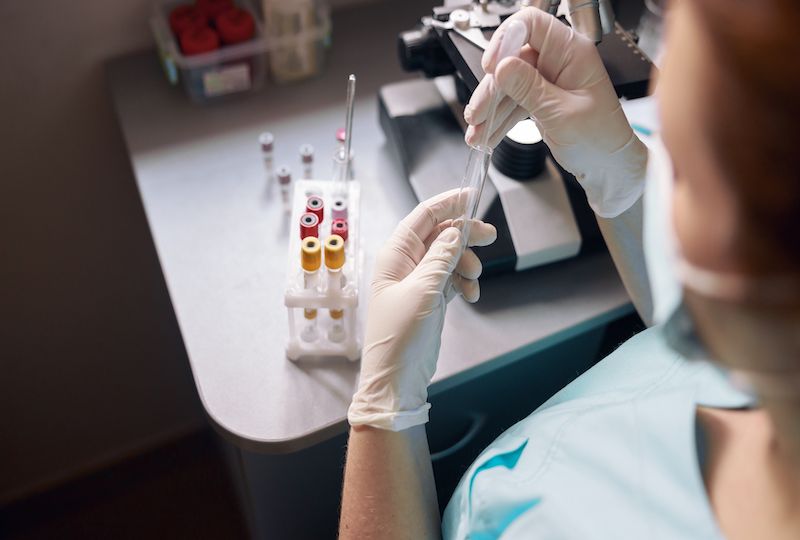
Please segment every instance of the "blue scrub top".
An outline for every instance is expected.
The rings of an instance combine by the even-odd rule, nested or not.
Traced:
[[[697,452],[695,421],[697,405],[727,408],[752,407],[752,398],[731,386],[722,372],[707,363],[686,361],[666,346],[658,326],[639,333],[499,437],[476,460],[463,477],[445,511],[443,521],[444,539],[588,538],[633,539],[723,538],[715,521],[704,485]]]

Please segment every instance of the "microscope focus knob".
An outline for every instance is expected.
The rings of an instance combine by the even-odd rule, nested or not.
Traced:
[[[492,163],[499,172],[513,179],[522,181],[535,179],[544,170],[545,160],[548,154],[548,150],[536,125],[532,120],[527,119],[518,123],[508,133],[495,149],[492,155]]]
[[[429,78],[455,73],[455,68],[439,41],[435,30],[427,25],[411,30],[403,32],[398,35],[397,45],[398,55],[402,68],[407,72],[421,71]]]
[[[456,9],[451,13],[449,17],[449,21],[457,28],[461,30],[466,30],[470,28],[470,16],[469,12],[463,9]]]

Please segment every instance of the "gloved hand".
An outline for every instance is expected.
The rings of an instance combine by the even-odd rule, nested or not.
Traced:
[[[460,292],[468,302],[476,302],[479,296],[478,278],[482,270],[481,262],[470,248],[461,253],[461,235],[452,220],[463,215],[465,203],[459,201],[459,189],[446,192],[421,203],[400,223],[377,257],[374,273],[361,362],[361,375],[358,389],[349,408],[348,419],[351,425],[366,425],[394,431],[399,431],[428,421],[427,389],[435,370],[447,301]],[[487,246],[496,239],[496,229],[491,225],[476,220],[470,224],[469,245]]]
[[[482,58],[483,69],[488,75],[480,82],[463,114],[469,126],[465,137],[468,143],[475,144],[482,139],[491,102],[498,90],[504,94],[497,107],[488,143],[494,147],[517,122],[530,116],[536,123],[554,157],[562,167],[574,175],[585,189],[590,205],[600,217],[614,217],[628,209],[642,195],[647,159],[647,148],[634,134],[623,112],[608,75],[593,42],[573,30],[548,13],[536,8],[528,8],[519,11],[504,21],[493,36]],[[528,42],[517,57],[508,57],[497,63],[499,44],[510,20],[519,20],[529,28]]]

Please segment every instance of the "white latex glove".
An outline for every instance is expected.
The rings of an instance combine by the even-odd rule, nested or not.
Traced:
[[[469,126],[466,135],[467,143],[474,144],[482,139],[490,104],[498,88],[504,95],[497,107],[488,144],[494,147],[517,122],[530,116],[536,123],[553,156],[562,167],[574,175],[585,189],[590,206],[600,217],[615,217],[629,208],[642,195],[647,159],[646,147],[634,134],[623,112],[608,75],[593,42],[573,30],[548,13],[536,8],[526,8],[509,17],[496,31],[483,56],[482,67],[488,75],[482,79],[465,110],[464,116]],[[496,58],[504,30],[511,20],[521,20],[529,29],[528,42],[517,57],[505,58],[497,65]]]
[[[478,278],[482,270],[481,262],[470,248],[460,256],[461,238],[459,230],[452,226],[453,220],[464,214],[464,204],[459,202],[459,189],[446,192],[419,204],[397,227],[391,237],[379,253],[376,261],[361,361],[361,373],[359,387],[349,408],[348,419],[351,425],[367,425],[396,432],[428,421],[427,389],[435,371],[447,301],[460,292],[468,302],[477,302],[479,295]],[[496,239],[496,229],[492,225],[477,221],[472,221],[468,245],[488,245]]]

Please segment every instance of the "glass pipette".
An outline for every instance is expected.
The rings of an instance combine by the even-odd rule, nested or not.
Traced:
[[[334,191],[337,196],[344,196],[347,192],[347,181],[350,177],[351,166],[350,157],[351,157],[352,129],[356,77],[352,73],[348,78],[346,107],[345,140],[342,148],[337,149],[334,159]]]
[[[470,146],[466,168],[459,191],[459,203],[464,202],[465,211],[462,217],[457,222],[462,234],[462,251],[466,248],[470,231],[470,221],[475,218],[479,202],[488,171],[493,149],[489,144],[495,118],[496,109],[502,96],[498,89],[493,95],[487,113],[483,134],[477,144]],[[496,64],[505,58],[511,56],[516,56],[527,40],[527,31],[524,24],[519,21],[511,21],[505,29],[500,41]],[[491,77],[490,84],[496,85],[492,75],[487,73],[484,77]]]

